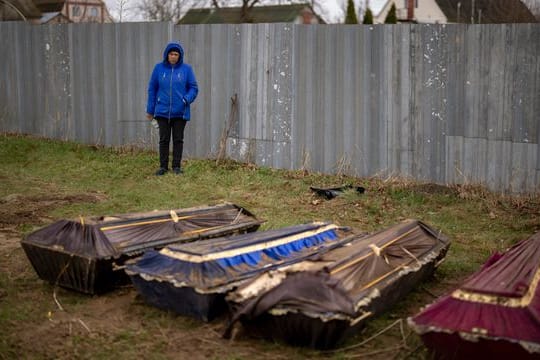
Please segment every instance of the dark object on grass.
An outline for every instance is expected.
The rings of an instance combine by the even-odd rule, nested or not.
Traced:
[[[224,336],[229,337],[236,322],[240,321],[248,333],[261,335],[272,340],[281,340],[291,344],[323,349],[336,347],[349,335],[360,330],[368,320],[390,308],[426,278],[431,276],[444,257],[449,246],[448,239],[424,223],[414,220],[409,220],[372,235],[357,236],[344,246],[337,247],[313,259],[307,260],[286,268],[264,273],[241,286],[227,296],[226,300],[232,311],[232,319]]]
[[[540,359],[540,232],[514,246],[502,255],[497,253],[490,258],[479,271],[468,278],[458,289],[434,302],[414,317],[408,319],[409,325],[421,336],[423,341],[431,352],[432,357],[440,359]]]
[[[126,266],[126,273],[130,275],[135,286],[146,302],[161,309],[173,311],[178,314],[190,316],[205,321],[209,321],[223,313],[226,309],[225,296],[228,292],[254,276],[266,270],[289,265],[312,256],[316,256],[322,252],[344,241],[352,234],[349,230],[330,223],[317,222],[293,226],[280,229],[233,236],[187,244],[171,245],[159,251],[149,251],[141,258]]]
[[[341,187],[327,188],[322,188],[310,187],[310,189],[318,195],[324,197],[328,200],[332,199],[340,195],[345,191],[347,191],[353,189],[360,194],[364,193],[366,189],[360,186],[358,186],[346,185]]]
[[[256,219],[253,214],[241,207],[231,204],[198,207],[175,210],[125,214],[101,217],[91,217],[68,220],[61,220],[32,233],[21,241],[21,245],[39,277],[53,284],[90,294],[99,294],[130,283],[129,279],[121,268],[125,261],[136,256],[149,249],[161,248],[169,244],[222,236],[228,234],[256,231],[262,222]]]

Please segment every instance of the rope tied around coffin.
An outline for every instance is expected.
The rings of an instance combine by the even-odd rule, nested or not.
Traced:
[[[231,224],[235,224],[240,218],[241,214],[242,216],[243,208],[240,208],[236,216],[232,222],[231,223]]]
[[[378,247],[378,246],[374,244],[370,244],[368,247],[372,249],[374,254],[378,257],[381,257],[381,255],[383,259],[389,266],[390,264],[390,263],[388,259],[384,253],[383,252],[384,247]]]
[[[402,246],[400,246],[400,249],[412,258],[420,265],[422,264],[420,260],[412,253],[404,247]]]
[[[170,214],[171,218],[172,219],[174,223],[178,223],[179,219],[179,217],[175,211],[174,210],[170,210]]]
[[[371,248],[376,256],[380,256],[381,254],[382,249],[376,245],[375,244],[371,244],[370,243],[369,248]]]

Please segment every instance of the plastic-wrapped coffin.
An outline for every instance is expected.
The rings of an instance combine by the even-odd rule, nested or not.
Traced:
[[[255,333],[274,340],[282,340],[294,345],[309,346],[322,349],[335,347],[350,334],[360,329],[367,320],[387,309],[412,290],[414,286],[433,273],[436,267],[444,257],[449,245],[448,239],[424,223],[414,220],[409,220],[372,235],[357,236],[346,245],[332,249],[315,259],[307,260],[286,268],[264,273],[239,287],[225,298],[233,312],[232,320],[224,336],[229,337],[236,322],[240,321],[248,332]]]
[[[183,315],[191,316],[208,322],[226,311],[225,294],[243,282],[263,271],[294,263],[312,256],[316,256],[328,249],[347,241],[353,235],[348,229],[329,223],[317,222],[288,227],[281,229],[246,234],[187,244],[171,245],[159,251],[150,251],[133,263],[126,266],[126,272],[131,278],[136,288],[148,304]]]
[[[146,250],[160,248],[171,243],[186,242],[237,233],[256,231],[261,223],[248,211],[234,204],[220,204],[220,205],[189,208],[175,210],[125,214],[102,217],[91,217],[72,220],[60,220],[30,234],[21,241],[24,250],[39,277],[53,284],[90,294],[98,294],[111,290],[120,285],[131,284],[124,271],[118,271],[126,260]]]
[[[448,359],[540,359],[540,273],[540,232],[517,244],[503,254],[495,254],[485,263],[481,269],[470,277],[457,289],[428,306],[416,316],[408,319],[409,325],[418,333],[435,358]]]

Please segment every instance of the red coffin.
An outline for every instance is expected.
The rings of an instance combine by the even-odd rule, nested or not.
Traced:
[[[494,254],[481,268],[456,290],[425,308],[422,312],[408,320],[410,326],[421,336],[424,343],[436,358],[449,359],[485,358],[490,359],[540,359],[540,288],[538,284],[540,280],[540,231],[529,238],[520,242],[503,254]]]

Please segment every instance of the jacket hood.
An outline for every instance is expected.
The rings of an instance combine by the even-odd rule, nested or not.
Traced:
[[[168,64],[169,64],[167,58],[168,54],[171,50],[176,49],[180,54],[180,58],[178,64],[180,65],[183,63],[184,51],[180,43],[178,42],[170,42],[166,47],[163,54],[163,63]]]

